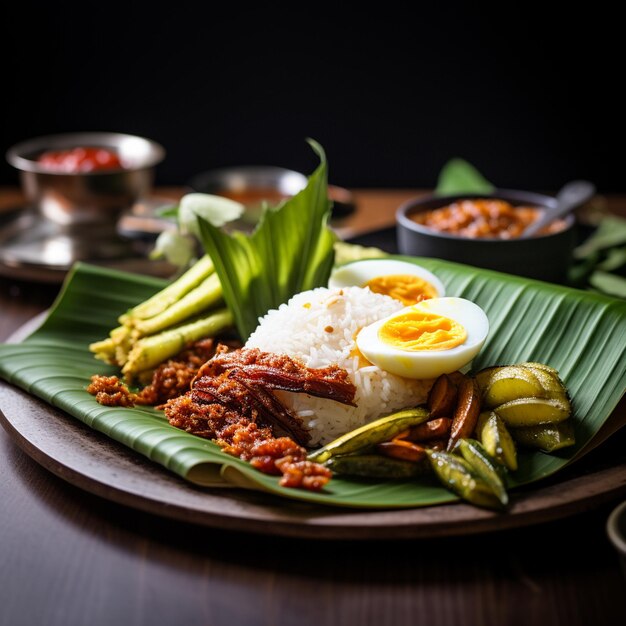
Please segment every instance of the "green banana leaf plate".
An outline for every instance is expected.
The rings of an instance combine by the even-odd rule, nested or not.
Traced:
[[[236,486],[271,494],[272,502],[288,499],[316,506],[374,510],[410,509],[455,502],[456,498],[431,479],[383,482],[334,478],[321,493],[279,487],[277,479],[258,472],[245,463],[222,453],[215,444],[171,427],[160,412],[151,408],[114,408],[101,406],[84,390],[93,374],[116,374],[115,369],[94,359],[87,345],[107,335],[121,313],[156,292],[165,283],[156,279],[78,263],[69,274],[60,295],[40,327],[19,343],[0,345],[0,377],[67,414],[160,465],[206,494],[219,485]],[[558,369],[571,394],[576,431],[577,446],[550,455],[525,451],[520,454],[520,466],[513,476],[511,495],[514,501],[516,488],[547,478],[573,462],[622,423],[608,422],[626,388],[626,302],[605,296],[438,260],[401,257],[423,265],[438,275],[446,287],[447,294],[461,296],[479,304],[488,314],[491,328],[487,342],[473,364],[474,368],[538,360]]]

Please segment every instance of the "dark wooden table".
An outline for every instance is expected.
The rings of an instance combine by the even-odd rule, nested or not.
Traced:
[[[626,584],[616,555],[606,537],[605,522],[616,501],[556,522],[484,535],[403,542],[322,542],[263,537],[202,528],[143,513],[91,495],[50,474],[29,457],[0,428],[0,622],[1,626],[62,625],[243,625],[374,624],[378,626],[410,624],[448,625],[561,624],[565,626],[626,624]],[[22,282],[0,278],[0,341],[51,304],[58,290],[56,286]],[[358,191],[359,213],[343,222],[344,232],[356,232],[389,224],[396,206],[415,191]],[[0,207],[19,197],[10,189],[0,194]]]

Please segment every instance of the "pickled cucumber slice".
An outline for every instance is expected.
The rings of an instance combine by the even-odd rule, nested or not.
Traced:
[[[451,453],[434,451],[429,449],[427,452],[432,468],[444,486],[468,502],[491,509],[502,509],[502,503],[488,484],[477,475],[471,465],[463,458]]]
[[[491,411],[487,411],[480,414],[476,430],[476,434],[487,452],[491,456],[499,461],[511,471],[515,471],[518,467],[516,446],[511,434],[504,423],[497,414]]]
[[[492,457],[488,453],[479,441],[469,438],[459,440],[458,449],[463,457],[472,467],[477,475],[485,481],[505,507],[508,503],[508,496],[505,485],[505,470],[503,465]]]
[[[491,374],[487,379],[487,385],[483,394],[483,398],[484,406],[488,408],[496,407],[507,402],[521,398],[530,397],[544,397],[546,394],[544,389],[537,377],[530,368],[518,366],[510,366],[500,368]]]
[[[559,378],[559,372],[554,368],[544,363],[538,362],[528,361],[530,362],[523,362],[518,365],[535,369],[539,369],[547,372]]]
[[[531,426],[513,429],[512,436],[522,445],[539,449],[544,452],[550,453],[563,448],[575,445],[575,435],[573,421],[569,419],[559,423]]]
[[[496,413],[508,426],[512,427],[531,426],[541,424],[555,423],[563,421],[569,417],[571,413],[571,407],[568,400],[561,398],[535,398],[527,397],[510,401],[500,405],[493,409]]]
[[[426,408],[420,407],[398,412],[374,421],[347,433],[308,455],[309,460],[322,463],[335,456],[364,452],[381,442],[390,440],[403,431],[428,420],[430,415]]]
[[[427,462],[414,462],[396,459],[374,454],[366,455],[353,455],[332,457],[325,465],[337,475],[345,475],[368,478],[385,479],[397,479],[410,478],[428,473],[430,469]]]
[[[490,407],[521,397],[569,398],[566,387],[555,368],[539,362],[525,362],[515,365],[490,367],[479,371],[475,376],[486,404]],[[513,379],[518,379],[520,383],[515,383]],[[492,386],[497,381],[498,385]]]
[[[556,370],[550,370],[537,367],[533,366],[525,366],[530,370],[540,383],[544,390],[544,396],[550,398],[563,398],[568,399],[569,395],[566,387],[556,372]]]
[[[509,367],[507,366],[490,366],[492,367],[487,367],[475,373],[474,377],[482,393],[489,386],[490,380],[493,375],[503,367]]]

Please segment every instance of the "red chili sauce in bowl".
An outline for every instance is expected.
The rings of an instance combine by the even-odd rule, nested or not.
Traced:
[[[497,199],[467,199],[456,201],[446,206],[431,210],[415,213],[410,216],[412,220],[421,225],[439,232],[470,238],[486,238],[509,239],[520,237],[524,230],[540,216],[543,209],[532,206],[514,206],[508,202]],[[565,228],[566,224],[563,220],[556,220],[537,233],[543,235],[561,231]]]
[[[100,171],[118,170],[123,169],[124,165],[117,151],[109,148],[85,146],[78,146],[70,149],[54,150],[44,152],[36,159],[39,164],[52,172],[71,174]]]
[[[242,204],[248,208],[259,208],[265,205],[273,207],[277,206],[283,201],[291,197],[290,194],[283,193],[278,190],[270,187],[264,188],[249,188],[238,191],[234,190],[228,190],[220,191],[219,194]]]

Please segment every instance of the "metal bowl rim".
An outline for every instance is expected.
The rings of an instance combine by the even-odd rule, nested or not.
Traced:
[[[189,179],[187,186],[195,190],[199,190],[208,183],[215,185],[215,188],[228,188],[227,182],[230,177],[239,176],[245,178],[261,176],[266,175],[273,180],[273,184],[285,176],[298,176],[305,186],[308,179],[304,173],[291,169],[279,166],[269,165],[241,165],[237,166],[227,166],[208,170],[198,173]]]
[[[52,134],[39,136],[24,140],[10,147],[6,153],[6,160],[18,170],[40,174],[63,176],[88,176],[114,174],[144,170],[155,166],[165,158],[166,151],[162,145],[155,141],[141,136],[123,133],[93,131],[95,132],[77,132]],[[102,143],[105,147],[109,143],[112,147],[116,144],[111,140],[119,141],[129,139],[144,142],[149,149],[148,156],[133,166],[116,169],[72,173],[64,172],[56,172],[40,165],[35,161],[22,155],[55,148],[67,148],[76,146]]]

